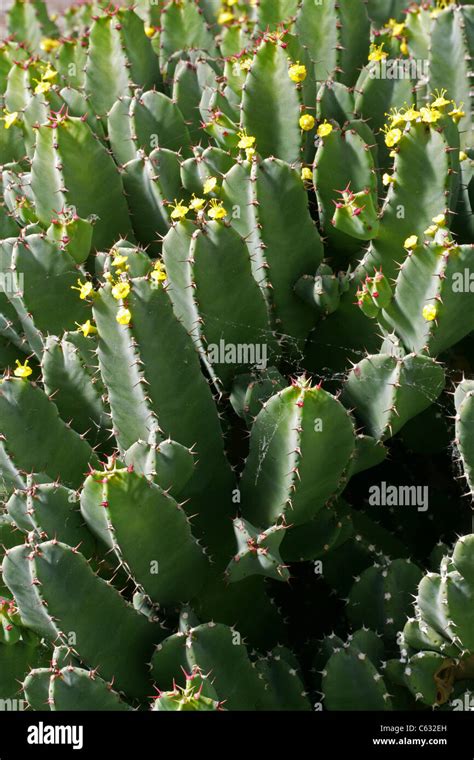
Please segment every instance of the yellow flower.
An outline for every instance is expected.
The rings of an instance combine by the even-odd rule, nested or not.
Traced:
[[[393,37],[397,37],[401,36],[404,32],[406,28],[406,24],[404,23],[397,23],[394,19],[390,19],[388,25],[391,29],[391,32]]]
[[[440,15],[440,13],[451,5],[456,0],[436,0],[436,5],[435,9],[431,11],[430,16],[431,18],[435,18]]]
[[[389,184],[393,184],[396,182],[395,178],[387,173],[384,173],[382,180],[384,186],[388,186]]]
[[[117,300],[121,300],[125,299],[129,294],[131,289],[129,282],[119,282],[114,285],[112,289],[112,293],[113,297]]]
[[[157,283],[165,281],[167,278],[166,270],[162,261],[158,260],[155,264],[154,268],[150,275],[151,279]]]
[[[426,305],[423,309],[422,314],[423,318],[427,321],[433,321],[436,319],[438,311],[436,306],[432,305]]]
[[[396,109],[392,108],[390,114],[384,114],[388,117],[390,124],[390,128],[404,126],[405,122],[404,116],[401,110]]]
[[[383,50],[384,44],[383,42],[379,47],[375,43],[371,43],[368,59],[369,61],[378,62],[382,61],[388,57],[388,53]]]
[[[430,225],[424,232],[425,235],[430,237],[434,237],[434,236],[438,230],[438,227],[435,225]]]
[[[463,151],[460,151],[459,156],[459,161],[462,162],[468,159],[469,158],[467,154]]]
[[[421,116],[421,113],[412,106],[408,110],[403,113],[402,117],[405,122],[410,122],[415,120]]]
[[[322,124],[320,124],[317,130],[317,133],[319,137],[323,138],[329,135],[333,130],[333,126],[325,120]]]
[[[242,130],[244,131],[238,132],[238,137],[240,138],[237,148],[247,150],[253,148],[256,142],[256,138],[247,134],[246,130]]]
[[[400,52],[404,55],[408,55],[409,51],[409,50],[406,38],[403,38],[400,44]]]
[[[418,242],[418,238],[416,235],[412,235],[405,240],[404,244],[404,248],[408,250],[413,249],[417,246]]]
[[[193,193],[193,197],[189,204],[191,209],[194,211],[198,212],[202,210],[206,202],[205,199],[199,198],[197,198]]]
[[[83,300],[87,299],[93,292],[93,286],[92,282],[86,281],[84,284],[79,278],[77,281],[78,287],[72,285],[71,288],[79,291],[80,298]]]
[[[219,25],[225,25],[230,23],[235,20],[235,18],[234,14],[230,11],[222,11],[219,15],[217,21]]]
[[[154,35],[156,30],[155,27],[149,26],[145,26],[145,30],[144,30],[147,37],[152,38]]]
[[[225,218],[227,214],[226,210],[223,206],[222,202],[217,201],[216,199],[211,199],[211,207],[208,212],[209,217],[214,220],[221,220]]]
[[[299,124],[300,128],[304,131],[310,131],[314,128],[315,124],[315,118],[309,114],[305,114],[300,117]]]
[[[181,201],[178,203],[175,198],[175,203],[173,207],[172,205],[173,210],[171,213],[171,219],[177,221],[181,221],[185,219],[190,210],[188,206],[185,206],[183,202]]]
[[[113,267],[123,268],[126,264],[128,260],[128,256],[119,254],[117,253],[111,263]]]
[[[246,157],[248,161],[251,161],[254,157],[256,155],[256,151],[255,148],[249,148],[247,149],[246,150]]]
[[[58,48],[60,44],[59,40],[54,39],[50,38],[43,38],[40,43],[40,47],[44,52],[49,53],[53,51]]]
[[[298,62],[292,65],[289,69],[289,76],[292,81],[296,83],[302,82],[306,79],[307,75],[307,70],[305,65],[301,65],[298,60]]]
[[[439,109],[451,104],[452,101],[448,100],[444,97],[447,90],[443,89],[440,91],[436,90],[432,95],[435,99],[431,104],[431,108],[435,108]]]
[[[205,181],[203,189],[204,194],[209,194],[213,192],[217,189],[217,184],[218,182],[216,177],[210,177]]]
[[[386,132],[385,138],[385,142],[388,147],[392,147],[400,141],[402,137],[402,131],[398,128],[393,128]]]
[[[307,167],[303,168],[301,173],[301,177],[303,181],[312,181],[313,178],[313,174],[311,169]]]
[[[243,71],[249,71],[252,65],[252,59],[250,58],[246,58],[239,61],[239,66],[242,72]]]
[[[52,67],[50,63],[48,63],[44,71],[41,76],[42,81],[51,81],[55,79],[58,75],[58,72]]]
[[[434,217],[433,217],[432,221],[436,226],[443,227],[446,225],[446,219],[445,214],[440,214]]]
[[[80,331],[83,333],[84,337],[88,337],[89,335],[97,333],[97,329],[96,327],[92,325],[91,320],[87,320],[86,322],[82,324],[76,323],[77,326],[78,324],[78,332]]]
[[[451,116],[456,123],[462,118],[465,116],[465,112],[462,109],[463,103],[461,103],[459,107],[456,107],[454,103],[454,109],[449,112],[449,116]]]
[[[19,360],[16,360],[16,364],[17,366],[14,370],[14,376],[21,378],[28,378],[32,373],[32,368],[28,366],[28,358],[22,365]]]
[[[129,309],[122,307],[118,310],[116,317],[116,320],[119,324],[123,325],[127,325],[130,323],[131,319],[131,313]]]
[[[38,82],[34,90],[35,95],[36,94],[42,94],[48,92],[51,88],[52,85],[51,82],[40,80],[42,81],[34,80]]]
[[[393,36],[398,36],[402,34],[405,29],[406,25],[407,24],[398,22],[395,18],[390,18],[386,26]]]
[[[442,116],[442,112],[437,109],[430,106],[431,107],[421,107],[420,112],[422,122],[427,123],[436,123]]]
[[[4,128],[7,129],[14,125],[18,122],[18,115],[19,115],[17,111],[9,112],[5,109],[4,110],[5,116],[3,117],[2,118],[4,122]]]

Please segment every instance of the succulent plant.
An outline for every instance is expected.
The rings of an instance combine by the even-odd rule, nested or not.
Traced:
[[[20,695],[30,710],[165,711],[310,710],[315,702],[330,710],[446,709],[459,688],[474,689],[474,566],[469,501],[474,493],[474,371],[471,334],[474,329],[473,222],[474,143],[469,79],[474,43],[474,7],[441,0],[406,5],[405,0],[184,0],[85,3],[52,18],[42,0],[15,0],[8,16],[8,36],[0,46],[0,370],[0,560],[0,701]],[[420,478],[431,487],[429,504],[416,502]],[[434,547],[442,567],[434,574],[427,560]],[[459,457],[454,465],[443,434],[450,435]]]

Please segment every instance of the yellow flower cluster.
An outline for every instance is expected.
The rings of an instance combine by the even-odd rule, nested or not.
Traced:
[[[444,239],[442,243],[442,250],[446,253],[451,253],[456,251],[457,247],[454,242],[450,237],[447,228],[447,222],[445,213],[441,213],[432,218],[432,224],[423,233],[430,237],[434,237],[439,230],[444,230]],[[422,315],[425,321],[432,322],[436,320],[439,314],[439,306],[436,304],[426,304],[422,310]],[[419,244],[419,239],[417,235],[412,235],[404,241],[404,248],[411,254]]]
[[[252,65],[252,58],[248,57],[239,58],[235,57],[230,60],[233,66],[237,67],[241,74],[249,71]]]
[[[115,273],[107,272],[104,276],[107,281],[111,286],[111,293],[114,299],[123,302],[117,312],[116,319],[119,324],[124,325],[128,325],[131,320],[131,313],[126,303],[126,301],[131,291],[131,284],[127,277],[127,273],[129,269],[128,260],[128,256],[114,249],[110,252],[112,257],[111,266]],[[77,286],[71,286],[71,289],[79,291],[80,300],[86,300],[94,296],[94,291],[92,281],[84,281],[77,279]],[[84,337],[88,337],[93,334],[97,333],[97,329],[89,319],[82,324],[76,323],[78,330],[83,333]],[[161,277],[157,279],[160,281]]]
[[[409,51],[408,44],[408,31],[406,23],[402,22],[397,22],[395,18],[390,18],[382,33],[388,34],[393,39],[400,41],[400,51],[402,55],[408,55]]]
[[[110,251],[113,256],[111,264],[115,271],[116,280],[113,279],[113,275],[109,275],[108,280],[112,287],[111,292],[114,299],[123,303],[118,310],[116,317],[116,321],[120,324],[125,326],[129,324],[131,320],[131,313],[126,303],[124,303],[128,297],[131,291],[131,285],[127,278],[127,273],[129,269],[128,260],[128,256],[114,250]]]
[[[157,260],[151,273],[150,278],[157,284],[161,283],[166,281],[167,277],[166,271],[163,263],[161,260]]]
[[[116,320],[120,325],[127,326],[131,323],[132,314],[126,302],[123,302],[129,294],[131,289],[129,282],[123,280],[112,286],[112,296],[123,303],[118,310],[116,316]],[[153,269],[150,274],[151,281],[157,285],[161,284],[167,280],[167,276],[165,267],[162,261],[159,258],[155,263]]]
[[[40,43],[41,50],[47,53],[50,53],[56,50],[61,44],[59,40],[51,38],[43,38]]]
[[[35,94],[43,94],[49,91],[58,75],[58,72],[52,67],[50,63],[45,64],[47,65],[43,65],[40,79],[35,79],[36,86],[34,90]]]
[[[243,23],[248,19],[245,13],[239,6],[238,0],[221,0],[221,6],[217,18],[217,23],[222,26],[226,26],[237,23]]]
[[[458,107],[454,101],[446,98],[446,90],[443,89],[432,94],[433,99],[431,103],[418,109],[413,106],[404,106],[400,109],[393,108],[389,114],[386,114],[388,121],[381,131],[385,134],[385,142],[388,147],[392,148],[398,144],[402,138],[404,133],[412,122],[424,123],[430,125],[436,125],[443,116],[448,115],[457,123],[465,114],[462,103]],[[446,109],[451,106],[451,111]]]
[[[432,223],[423,233],[429,237],[434,237],[440,228],[446,227],[446,217],[444,213],[442,213],[432,218]]]
[[[394,18],[390,18],[386,26],[386,28],[390,33],[392,37],[403,37],[406,33],[406,24],[402,22],[397,22]]]
[[[203,198],[198,198],[194,196],[187,206],[183,201],[175,201],[171,208],[173,209],[170,215],[171,219],[175,222],[180,222],[185,220],[190,211],[194,211],[201,217],[206,206],[206,202]],[[214,198],[210,200],[210,204],[207,211],[209,218],[213,220],[222,220],[227,216],[227,212],[223,205],[223,202]]]
[[[450,6],[455,4],[456,0],[436,0],[434,9],[431,11],[430,16],[432,18],[436,18],[444,10]]]
[[[314,129],[316,122],[315,117],[310,114],[305,113],[300,117],[299,124],[301,130],[308,132]],[[324,122],[319,125],[317,129],[317,135],[322,138],[327,137],[333,130],[333,126],[325,118]]]
[[[217,221],[225,220],[227,213],[222,201],[212,198],[208,203],[205,198],[197,197],[193,194],[192,199],[188,202],[175,200],[171,207],[170,217],[172,221],[178,223],[184,221],[191,211],[196,213],[202,222],[204,219],[204,213],[207,208],[207,214],[210,219]],[[238,133],[240,139],[238,145],[239,148],[245,151],[249,159],[255,155],[255,147],[256,138],[248,135],[245,130]],[[212,176],[206,179],[203,186],[203,195],[209,195],[219,192],[218,177]]]
[[[115,268],[117,274],[122,274],[129,270],[128,261],[128,256],[119,253],[115,250],[110,251],[114,256],[111,266]]]
[[[246,154],[247,160],[251,161],[256,154],[256,150],[255,146],[256,142],[256,138],[248,135],[246,130],[238,132],[239,141],[237,147],[242,150],[245,150]]]

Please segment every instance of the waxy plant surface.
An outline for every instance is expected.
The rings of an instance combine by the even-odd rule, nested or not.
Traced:
[[[134,5],[80,4],[56,16],[42,0],[15,0],[7,16],[8,35],[0,46],[0,700],[3,710],[388,710],[467,710],[474,687],[474,538],[471,515],[474,485],[474,144],[471,94],[474,4],[436,0],[408,5],[403,0],[138,0]]]

